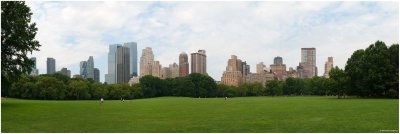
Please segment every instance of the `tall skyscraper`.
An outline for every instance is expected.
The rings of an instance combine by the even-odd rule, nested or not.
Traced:
[[[116,73],[117,78],[116,82],[119,83],[128,83],[130,79],[130,50],[129,48],[120,46],[120,47],[117,48],[117,75]]]
[[[56,63],[55,59],[50,57],[48,57],[47,60],[47,74],[54,74],[55,73]]]
[[[71,75],[71,71],[66,68],[62,68],[60,71],[60,73],[62,73],[64,75],[68,76],[70,79]]]
[[[39,71],[36,66],[37,66],[36,63],[36,57],[31,57],[30,60],[33,61],[33,65],[31,69],[32,69],[30,73],[31,76],[38,76],[39,75]]]
[[[87,73],[86,77],[89,78],[94,79],[94,61],[92,56],[89,56],[89,58],[87,62],[87,66],[85,67],[87,67],[86,72],[87,70],[86,74]]]
[[[100,72],[98,68],[94,68],[94,81],[99,82],[100,82]]]
[[[107,84],[112,84],[116,83],[117,72],[117,61],[116,63],[117,57],[117,48],[122,46],[119,44],[114,44],[109,46],[108,61],[108,74],[105,74],[105,82],[109,83]]]
[[[226,71],[224,71],[223,75],[221,78],[221,83],[227,85],[233,86],[237,86],[241,84],[243,81],[242,70],[243,65],[241,60],[236,58],[238,57],[235,55],[231,55],[231,59],[228,60],[228,65],[227,63]]]
[[[263,62],[260,62],[260,63],[256,65],[256,73],[264,73],[264,68],[265,70],[266,64],[265,66]]]
[[[329,78],[329,73],[330,71],[333,67],[333,57],[328,57],[328,60],[325,64],[325,71],[324,76],[327,78]]]
[[[198,50],[198,52],[196,53],[191,53],[191,73],[196,73],[207,74],[206,63],[207,63],[206,60],[206,51],[204,50]]]
[[[140,60],[140,76],[151,75],[152,75],[152,67],[154,60],[154,56],[152,50],[152,48],[148,47],[146,47],[146,48],[142,50],[142,54]]]
[[[138,64],[137,61],[137,43],[135,42],[126,42],[128,43],[124,43],[124,47],[126,47],[130,49],[130,62],[129,60],[130,66],[130,76],[131,78],[135,76],[135,77],[138,76],[137,65]]]
[[[87,61],[81,61],[80,64],[80,77],[83,78],[87,78]]]
[[[189,73],[189,68],[188,55],[184,52],[182,52],[179,56],[179,76],[182,77],[187,76]]]
[[[280,56],[274,58],[274,64],[272,64],[270,65],[271,71],[271,72],[275,74],[278,79],[278,80],[282,80],[286,79],[286,66],[287,65],[283,64],[283,60],[282,57],[278,57]]]
[[[312,78],[313,76],[317,76],[316,58],[316,49],[314,48],[302,48],[301,51],[301,65],[303,65],[302,70],[303,68],[302,77],[299,78]]]

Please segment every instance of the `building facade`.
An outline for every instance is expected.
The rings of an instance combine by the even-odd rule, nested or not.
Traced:
[[[56,62],[54,58],[48,57],[47,60],[47,74],[54,74],[55,72],[56,66]]]
[[[330,71],[333,67],[333,57],[328,57],[328,60],[325,64],[325,68],[324,77],[329,78],[329,73]]]
[[[179,77],[179,68],[178,63],[177,65],[174,61],[174,63],[169,65],[169,69],[171,74],[171,78],[174,78]]]
[[[80,77],[83,78],[87,78],[87,61],[81,61],[80,64]]]
[[[256,65],[256,73],[264,73],[265,72],[266,64],[265,66],[263,62],[260,62],[260,63]]]
[[[152,75],[152,68],[154,60],[154,56],[152,50],[152,48],[148,47],[146,47],[146,48],[142,50],[142,54],[140,60],[140,76],[151,75]]]
[[[87,61],[87,65],[86,68],[87,66],[86,72],[87,70],[86,74],[86,77],[89,78],[94,79],[94,63],[93,56],[89,56],[89,59]]]
[[[299,73],[301,73],[300,78],[312,78],[313,76],[317,76],[316,58],[316,49],[314,48],[302,48],[301,51],[301,58],[300,67],[301,65],[302,72],[301,72],[298,70]]]
[[[69,77],[70,79],[71,75],[71,71],[66,68],[62,68],[60,71],[60,73]]]
[[[235,55],[231,55],[231,59],[229,59],[227,64],[226,71],[224,71],[223,75],[221,78],[221,83],[225,85],[234,86],[239,86],[242,82],[243,84],[243,77],[242,73],[243,69],[243,64],[241,60],[236,58],[238,57]]]
[[[275,75],[272,73],[266,72],[262,72],[264,73],[251,73],[246,76],[246,81],[244,82],[249,83],[253,83],[257,82],[262,84],[265,87],[267,81],[273,80],[276,79]]]
[[[128,83],[130,79],[130,49],[126,47],[122,47],[122,46],[117,48],[117,77],[116,82],[119,83]]]
[[[191,73],[196,73],[207,74],[207,70],[206,66],[207,68],[206,55],[206,51],[204,50],[198,50],[198,52],[196,53],[191,53]]]
[[[31,69],[30,75],[33,76],[38,76],[39,74],[39,70],[37,68],[37,64],[36,66],[37,60],[36,62],[36,57],[31,57],[30,60],[33,61],[33,65]]]
[[[94,81],[99,82],[100,82],[100,72],[98,68],[94,68]]]
[[[275,74],[279,81],[280,80],[285,80],[286,78],[286,66],[287,65],[283,64],[283,60],[282,57],[278,57],[280,56],[274,58],[274,64],[272,64],[270,65],[271,71],[271,72]]]
[[[184,52],[182,52],[179,56],[179,76],[182,77],[187,76],[189,73],[189,68],[188,55]]]
[[[108,61],[108,72],[109,73],[105,74],[105,82],[109,83],[107,84],[112,84],[116,83],[117,69],[116,64],[117,66],[117,61],[116,63],[117,57],[117,48],[122,46],[119,44],[113,44],[109,46]]]
[[[130,58],[129,56],[130,60],[129,62],[130,66],[130,77],[134,77],[138,76],[137,63],[138,65],[137,60],[137,43],[135,42],[126,42],[128,43],[124,43],[124,47],[125,47],[129,48],[130,52]]]
[[[159,61],[153,61],[153,63],[151,67],[152,68],[151,73],[152,76],[162,78],[162,66],[161,66]]]

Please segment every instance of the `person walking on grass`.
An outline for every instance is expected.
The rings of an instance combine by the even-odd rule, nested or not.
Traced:
[[[100,102],[101,100],[100,105],[104,104],[103,103],[104,99],[102,98],[101,97]]]

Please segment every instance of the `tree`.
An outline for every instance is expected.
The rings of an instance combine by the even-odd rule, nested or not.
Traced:
[[[77,100],[82,99],[87,99],[91,98],[91,97],[88,90],[89,90],[89,88],[86,82],[82,80],[70,80],[68,86],[69,84],[69,96],[72,97],[76,98]]]
[[[65,92],[66,92],[64,83],[61,81],[60,81],[53,77],[41,76],[38,78],[38,82],[35,84],[37,85],[36,87],[40,88],[39,97],[46,100],[48,99],[52,100],[53,99],[64,99],[65,97]]]
[[[266,90],[265,90],[267,95],[274,96],[282,95],[283,91],[282,89],[282,85],[280,81],[276,80],[271,80],[272,81],[268,81],[266,84]]]
[[[214,79],[207,75],[202,74],[198,73],[193,73],[188,76],[194,85],[194,93],[193,97],[198,97],[202,96],[206,97],[207,96],[211,97],[215,97],[217,93],[217,85],[214,80]]]
[[[92,86],[93,90],[93,94],[92,95],[93,99],[108,98],[108,91],[103,84],[99,83],[94,83]]]
[[[143,92],[141,88],[141,84],[139,83],[135,83],[137,84],[132,85],[131,92],[131,97],[132,99],[136,99],[143,98]]]
[[[31,16],[32,14],[29,7],[25,5],[25,1],[2,1],[1,4],[1,77],[2,95],[7,95],[7,91],[13,81],[16,81],[24,73],[30,72],[33,65],[33,61],[32,61],[26,56],[28,52],[39,51],[40,44],[35,38],[37,30],[35,23],[31,23]]]
[[[388,96],[396,98],[400,97],[399,96],[399,69],[398,71],[399,63],[399,45],[397,44],[393,44],[393,45],[389,47],[390,61],[390,72],[391,72],[389,77],[391,78],[387,82]]]
[[[346,73],[346,72],[336,66],[337,67],[332,68],[332,69],[329,74],[330,78],[333,80],[334,84],[333,83],[334,90],[333,90],[336,95],[337,93],[338,98],[345,98],[346,95],[349,91],[350,86],[349,85],[349,78]]]

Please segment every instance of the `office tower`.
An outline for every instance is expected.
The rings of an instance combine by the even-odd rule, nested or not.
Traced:
[[[120,46],[120,47],[117,48],[117,58],[116,62],[117,72],[116,76],[117,76],[116,82],[119,83],[128,83],[130,79],[130,50],[129,48]]]
[[[256,73],[262,73],[266,72],[264,71],[266,67],[267,66],[263,64],[265,63],[261,62],[260,63],[256,65]]]
[[[245,75],[250,74],[250,65],[247,64],[245,60],[243,63],[242,61],[242,71],[241,71],[243,76],[247,76]]]
[[[100,77],[99,79],[100,75],[100,72],[98,68],[94,68],[94,81],[99,82],[100,82]]]
[[[236,58],[238,57],[235,55],[231,55],[231,59],[228,60],[228,65],[227,63],[226,71],[224,71],[223,75],[221,78],[221,83],[226,85],[233,86],[237,86],[241,84],[242,82],[242,71],[243,65],[241,60]]]
[[[174,61],[174,63],[169,65],[169,69],[171,74],[170,77],[171,78],[179,77],[179,67]]]
[[[275,74],[278,80],[282,80],[286,79],[286,66],[287,65],[283,64],[283,60],[282,57],[278,57],[280,56],[274,58],[274,64],[272,64],[270,65],[271,71],[271,72]]]
[[[157,77],[161,78],[162,76],[162,66],[161,66],[159,61],[153,61],[153,63],[151,67],[152,71],[151,69],[151,75]]]
[[[330,71],[333,67],[333,57],[328,57],[328,60],[325,64],[325,70],[324,77],[329,78],[329,73]]]
[[[48,57],[47,60],[47,74],[54,74],[55,73],[56,63],[55,59],[50,57]]]
[[[36,57],[31,57],[30,60],[33,61],[33,65],[31,69],[32,69],[30,73],[31,76],[38,76],[39,74],[39,70],[37,68],[36,61]]]
[[[92,56],[89,56],[89,58],[87,62],[87,66],[85,67],[87,67],[86,72],[87,70],[86,74],[86,78],[89,78],[94,79],[94,61]]]
[[[138,64],[137,61],[137,43],[135,42],[126,42],[128,43],[124,43],[124,47],[126,47],[130,49],[130,76],[131,78],[134,77],[138,76],[137,65]]]
[[[316,49],[314,48],[302,48],[301,51],[301,62],[303,66],[302,68],[303,70],[302,75],[303,76],[299,78],[312,78],[313,76],[317,76],[316,58]]]
[[[140,60],[140,76],[151,75],[152,75],[152,67],[154,60],[154,56],[152,50],[152,48],[148,47],[146,47],[146,48],[142,50],[142,54]]]
[[[87,78],[87,61],[81,61],[80,64],[80,78]]]
[[[108,74],[105,74],[105,82],[109,83],[107,84],[112,84],[116,83],[117,69],[117,65],[116,61],[117,57],[117,48],[122,46],[119,44],[114,44],[109,46],[108,61]]]
[[[182,52],[179,56],[179,76],[182,77],[187,76],[189,74],[189,70],[188,55],[184,52]]]
[[[60,71],[60,73],[69,77],[70,79],[71,75],[71,71],[66,68],[62,68]]]
[[[196,73],[207,74],[206,63],[206,54],[205,50],[198,50],[198,52],[196,53],[191,53],[191,73]]]

